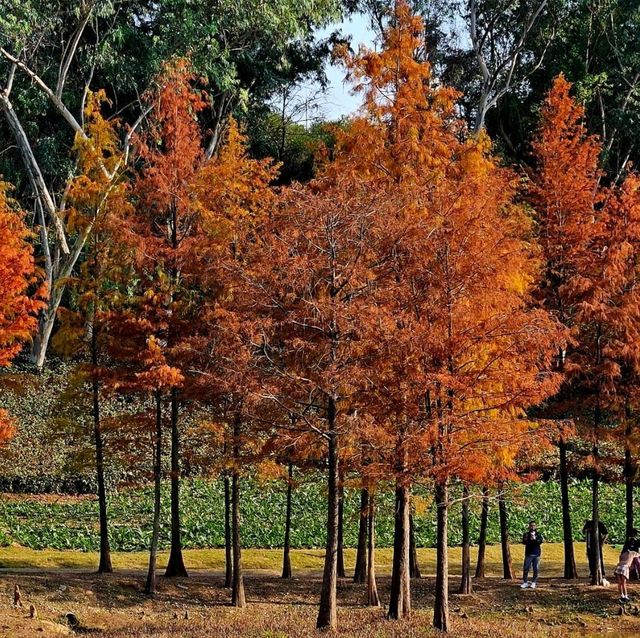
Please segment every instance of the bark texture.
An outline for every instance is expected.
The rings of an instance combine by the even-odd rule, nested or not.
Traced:
[[[364,583],[367,578],[367,553],[369,513],[369,493],[366,488],[362,488],[360,495],[359,526],[358,531],[358,541],[353,581],[357,583]]]
[[[179,409],[177,389],[171,392],[171,543],[169,560],[165,573],[165,577],[188,577],[182,551],[180,509],[180,444],[178,419]]]
[[[370,495],[367,519],[367,605],[373,607],[380,607],[380,602],[377,587],[375,569],[375,503],[374,494]]]
[[[410,551],[409,490],[407,486],[399,482],[396,487],[395,511],[394,544],[391,590],[388,612],[388,619],[401,619],[407,617],[411,612],[410,589]]]
[[[153,443],[153,463],[154,485],[154,502],[152,535],[150,547],[149,565],[145,587],[145,593],[153,596],[157,593],[156,582],[156,574],[157,554],[160,525],[161,493],[161,484],[162,434],[162,406],[159,391],[155,397],[156,425]]]
[[[435,595],[433,625],[438,631],[449,632],[448,574],[448,484],[444,482],[436,485],[435,494],[435,499],[437,510],[437,541],[436,574]]]
[[[464,594],[468,594],[472,593],[470,554],[469,510],[469,491],[467,486],[463,484],[462,514],[461,518],[462,536],[462,554],[461,577],[461,581],[459,593]]]
[[[478,552],[475,576],[477,578],[485,578],[485,561],[486,545],[489,510],[490,504],[489,495],[489,490],[487,486],[483,486],[482,491],[482,505],[480,525],[480,530],[478,544]]]
[[[328,441],[328,504],[327,527],[327,540],[319,609],[316,625],[318,629],[336,630],[337,626],[337,570],[338,536],[339,487],[338,483],[339,458],[338,435],[336,431],[336,408],[335,401],[331,398],[328,403],[327,417],[328,425],[327,437]]]
[[[282,579],[290,579],[292,576],[292,572],[290,556],[290,535],[291,529],[292,507],[293,472],[293,465],[289,462],[288,469],[288,479],[286,505],[285,528],[284,541],[283,558]]]
[[[512,561],[510,549],[510,543],[508,529],[508,519],[507,508],[503,490],[503,486],[500,486],[500,490],[498,498],[500,529],[503,570],[503,578],[510,580],[516,579]]]
[[[564,559],[564,579],[575,579],[578,577],[577,573],[573,542],[573,535],[570,511],[569,489],[568,480],[567,445],[563,438],[559,443],[560,486],[561,488],[561,498],[563,529]]]

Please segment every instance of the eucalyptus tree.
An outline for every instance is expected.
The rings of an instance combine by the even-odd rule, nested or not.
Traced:
[[[18,197],[25,208],[32,210],[50,293],[32,349],[32,359],[37,368],[43,368],[57,313],[65,295],[66,282],[77,270],[93,225],[76,233],[66,214],[68,188],[77,171],[71,152],[76,137],[87,138],[83,112],[89,90],[104,89],[111,104],[111,114],[117,114],[124,123],[121,131],[124,161],[128,160],[133,131],[147,114],[138,100],[167,57],[189,56],[205,90],[209,107],[202,112],[201,125],[208,134],[206,153],[211,157],[217,149],[228,115],[233,111],[242,113],[250,103],[268,99],[278,88],[313,74],[321,75],[329,44],[315,40],[315,28],[338,18],[342,9],[338,0],[282,0],[266,3],[261,0],[207,0],[195,3],[188,0],[0,0],[0,108],[4,117],[0,125],[0,171],[18,185]]]

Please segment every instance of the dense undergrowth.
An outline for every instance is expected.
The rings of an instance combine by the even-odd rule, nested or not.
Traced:
[[[97,504],[93,498],[60,496],[36,497],[0,496],[0,521],[1,539],[4,544],[15,543],[35,549],[48,548],[90,551],[98,549]],[[218,547],[224,545],[223,489],[220,481],[193,479],[184,481],[182,490],[183,540],[186,548]],[[284,484],[277,482],[263,483],[247,478],[242,487],[243,544],[247,547],[279,547],[283,541],[285,508]],[[511,485],[508,494],[511,535],[516,540],[530,518],[535,518],[548,541],[560,541],[562,536],[559,485],[554,482],[538,482],[527,485]],[[111,494],[109,504],[112,549],[120,552],[147,549],[151,528],[151,497],[150,490],[121,490]],[[294,493],[292,543],[293,547],[320,547],[324,545],[325,497],[323,483],[318,476],[300,483]],[[619,542],[624,532],[624,495],[622,486],[603,485],[600,504],[602,520],[609,526],[611,542]],[[419,546],[432,547],[435,541],[435,518],[430,494],[422,488],[415,488],[415,526]],[[576,482],[571,485],[572,512],[575,540],[581,539],[581,528],[590,511],[589,485],[585,482]],[[377,530],[379,546],[392,545],[392,491],[388,489],[378,494],[379,512]],[[345,493],[345,546],[355,546],[357,539],[359,494],[356,488],[346,488]],[[450,544],[460,543],[459,504],[456,500],[452,509],[450,524]],[[162,544],[166,548],[169,538],[168,514],[169,508],[168,484],[164,490]],[[492,503],[488,536],[490,543],[499,541],[497,509]],[[472,538],[478,537],[480,502],[477,497],[472,503]]]

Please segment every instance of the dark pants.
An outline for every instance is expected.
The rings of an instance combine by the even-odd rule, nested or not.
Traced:
[[[528,574],[530,569],[533,568],[533,578],[532,582],[537,582],[540,557],[539,555],[527,555],[524,562],[523,579],[524,583],[528,580]]]

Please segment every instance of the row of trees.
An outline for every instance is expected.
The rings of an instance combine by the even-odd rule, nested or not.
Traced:
[[[626,445],[626,475],[632,490],[634,473],[632,438],[636,391],[638,307],[635,286],[638,246],[639,179],[631,172],[618,187],[599,170],[600,142],[586,133],[583,109],[571,98],[569,82],[558,76],[544,106],[534,145],[535,168],[525,175],[503,166],[484,131],[472,132],[459,115],[459,92],[436,81],[431,64],[421,59],[425,25],[401,2],[385,35],[381,52],[339,50],[355,88],[363,95],[363,111],[336,134],[334,147],[317,157],[317,175],[310,183],[273,188],[279,166],[247,155],[247,139],[231,119],[218,153],[209,154],[197,120],[208,104],[186,59],[170,61],[144,96],[146,118],[124,136],[116,119],[103,118],[104,93],[87,93],[83,127],[74,146],[79,176],[71,180],[58,213],[62,224],[81,238],[82,266],[70,270],[64,283],[72,291],[57,336],[58,347],[78,359],[78,375],[90,392],[100,513],[100,571],[110,571],[102,399],[112,393],[134,398],[139,410],[108,421],[123,447],[146,451],[154,484],[154,520],[146,591],[155,593],[164,430],[170,431],[171,551],[166,576],[185,576],[180,523],[181,442],[196,434],[187,420],[216,441],[218,452],[209,462],[224,474],[228,502],[228,563],[233,605],[245,606],[241,561],[240,485],[243,467],[267,456],[290,468],[312,464],[327,468],[327,547],[317,627],[335,628],[341,549],[341,491],[346,475],[358,477],[363,490],[357,579],[367,580],[369,605],[379,605],[375,582],[375,492],[391,476],[396,494],[394,557],[388,617],[404,618],[411,610],[411,485],[417,481],[432,484],[437,508],[437,564],[434,627],[449,629],[447,535],[451,484],[462,484],[464,545],[462,591],[470,591],[468,500],[475,489],[489,490],[516,476],[518,455],[559,441],[561,456],[574,436],[589,442],[593,482],[593,525],[596,539],[602,440],[618,436]],[[33,329],[44,292],[24,297],[38,282],[27,231],[4,196],[9,241],[0,254],[13,285],[2,289],[0,339],[6,365]],[[569,516],[565,519],[566,565],[574,564]],[[569,510],[563,466],[563,505]],[[505,504],[500,500],[501,520],[506,531]]]
[[[345,39],[338,31],[320,39],[317,30],[355,12],[367,12],[376,33],[392,22],[395,0],[277,0],[266,4],[260,0],[209,0],[195,4],[184,0],[113,2],[62,0],[0,0],[0,172],[15,185],[14,197],[33,215],[50,294],[29,353],[37,369],[43,369],[69,276],[80,268],[86,237],[64,226],[66,193],[78,173],[69,153],[75,135],[87,136],[83,113],[89,88],[104,88],[111,104],[105,109],[136,130],[147,113],[140,99],[168,56],[189,54],[199,82],[207,85],[206,105],[200,113],[206,154],[211,156],[219,146],[227,117],[232,113],[246,123],[252,151],[282,160],[281,181],[311,176],[311,155],[302,140],[326,139],[327,131],[322,125],[306,131],[292,122],[301,103],[294,98],[301,82],[325,82],[323,69],[333,43]],[[637,31],[639,18],[635,2],[571,0],[412,0],[411,6],[428,25],[419,56],[431,62],[435,77],[460,91],[459,111],[474,132],[485,128],[504,154],[519,163],[528,160],[528,144],[537,119],[537,109],[553,77],[562,71],[574,81],[591,130],[601,135],[605,165],[619,181],[638,156],[639,85]]]

